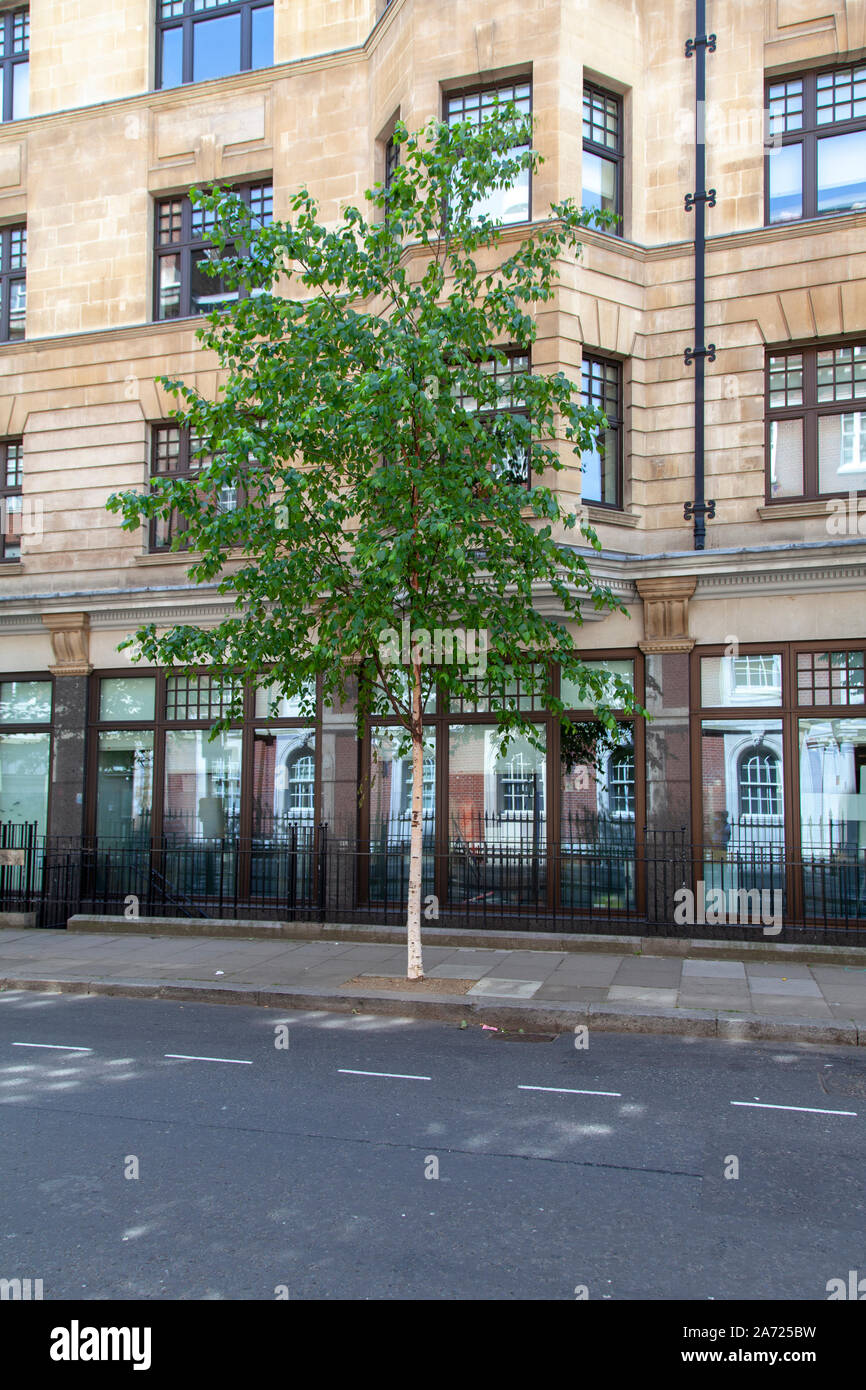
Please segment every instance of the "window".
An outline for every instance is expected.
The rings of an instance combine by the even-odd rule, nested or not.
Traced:
[[[0,530],[0,561],[19,560],[21,551],[20,545],[22,508],[23,458],[23,440],[0,441],[0,498],[2,502],[2,526]]]
[[[205,274],[204,263],[221,258],[207,237],[215,225],[215,216],[201,207],[193,207],[188,194],[158,201],[156,206],[155,317],[159,320],[187,317],[212,312],[238,299],[240,290],[227,288],[220,278]],[[233,189],[249,208],[257,226],[270,225],[273,213],[273,186],[269,183],[237,187]],[[229,243],[225,255],[234,254]]]
[[[774,146],[767,155],[766,220],[770,224],[866,209],[866,63],[772,81],[767,88],[768,132]]]
[[[541,815],[544,809],[543,793],[544,789],[543,773],[538,769],[537,760],[519,750],[497,770],[499,794],[499,812],[504,815],[524,816],[531,815],[536,808]]]
[[[25,334],[26,296],[26,267],[27,233],[25,226],[0,228],[0,342],[22,341]]]
[[[431,755],[424,755],[423,760],[422,787],[422,812],[425,816],[432,815],[435,810],[435,758]],[[413,779],[413,765],[411,755],[403,761],[403,786],[402,809],[404,815],[411,815],[412,807]]]
[[[635,768],[633,747],[614,750],[610,755],[607,765],[607,791],[610,816],[634,820],[636,807],[635,790]]]
[[[799,706],[863,705],[866,692],[866,681],[864,677],[864,658],[866,654],[863,650],[840,650],[836,651],[811,651],[799,652],[797,656],[797,674],[798,702]]]
[[[3,122],[26,118],[29,113],[29,10],[25,8],[0,13],[0,107],[0,118]]]
[[[866,487],[866,343],[824,348],[805,348],[792,352],[769,354],[767,370],[767,419],[768,499],[773,500],[844,494]]]
[[[583,405],[603,410],[608,425],[599,431],[593,448],[582,455],[583,484],[582,489],[583,501],[611,507],[621,507],[622,489],[622,369],[620,363],[606,359],[584,355],[582,366],[582,387]]]
[[[749,750],[741,756],[739,764],[739,790],[740,812],[741,816],[779,816],[781,812],[781,788],[779,772],[779,760],[774,752],[758,748]]]
[[[157,17],[157,89],[220,77],[272,65],[274,61],[273,3],[255,4],[248,0],[158,0]]]
[[[615,213],[620,220],[609,230],[614,234],[621,235],[623,165],[622,142],[622,99],[588,83],[583,86],[583,153],[582,208]]]
[[[168,722],[194,720],[215,720],[225,715],[238,691],[238,680],[231,677],[213,677],[205,675],[199,677],[167,676],[165,692],[165,718]]]
[[[494,379],[498,404],[494,408],[485,402],[479,407],[478,401],[466,392],[454,391],[454,397],[466,411],[478,414],[479,420],[494,437],[498,429],[513,436],[513,427],[509,418],[518,417],[528,422],[529,414],[522,401],[519,378],[530,371],[530,359],[527,353],[510,349],[505,352],[505,361],[489,360],[480,364],[481,371]],[[496,467],[496,476],[501,480],[525,487],[530,486],[530,452],[528,446],[511,437],[507,460]]]
[[[531,111],[531,82],[526,80],[472,88],[465,91],[445,94],[445,120],[449,127],[466,121],[476,127],[492,117],[497,104],[513,103],[521,115],[529,115]],[[530,171],[524,168],[510,187],[493,189],[475,203],[472,216],[479,218],[486,216],[506,224],[528,221],[531,215]]]
[[[288,766],[288,787],[287,808],[290,812],[312,814],[314,807],[315,775],[315,757],[311,751],[303,751],[292,759]]]
[[[399,162],[399,147],[392,136],[385,141],[384,158],[384,186],[387,192],[390,187]]]
[[[211,456],[200,451],[198,442],[190,433],[188,427],[173,425],[157,425],[152,428],[151,449],[151,478],[180,477],[191,478],[211,462]],[[175,538],[181,536],[187,528],[187,519],[174,509],[171,516],[152,518],[150,525],[150,550],[155,551],[170,549]],[[220,488],[218,500],[219,511],[233,511],[238,505],[238,489],[230,484]],[[180,540],[178,549],[185,544]]]

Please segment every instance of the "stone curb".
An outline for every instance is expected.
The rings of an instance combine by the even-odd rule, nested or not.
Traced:
[[[527,950],[648,955],[679,958],[690,957],[767,962],[782,960],[804,963],[866,966],[866,944],[847,946],[774,942],[766,940],[742,941],[656,936],[554,933],[550,932],[457,930],[424,926],[421,934],[425,945],[494,950]],[[73,933],[116,934],[209,939],[264,939],[294,941],[322,940],[361,944],[406,946],[405,928],[311,922],[284,922],[247,919],[212,919],[157,917],[125,918],[121,915],[74,915],[68,919],[67,930]]]
[[[346,1013],[357,1011],[446,1022],[472,1022],[516,1031],[565,1033],[582,1024],[595,1031],[671,1035],[732,1040],[793,1041],[812,1044],[866,1046],[866,1023],[862,1027],[852,1021],[835,1020],[831,1023],[800,1018],[756,1015],[733,1016],[684,1009],[630,1008],[609,1004],[567,1004],[542,1001],[499,1002],[456,996],[423,997],[407,992],[373,991],[342,993],[326,987],[303,989],[230,984],[222,985],[136,980],[59,980],[6,977],[0,978],[0,992],[23,991],[219,1004],[233,1004],[292,1010],[312,1010]]]

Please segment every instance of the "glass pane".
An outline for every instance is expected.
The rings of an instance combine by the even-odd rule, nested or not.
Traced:
[[[180,315],[181,292],[181,259],[179,253],[159,257],[159,296],[158,315],[160,319],[171,319]]]
[[[369,895],[372,900],[403,904],[408,898],[412,789],[412,756],[410,739],[403,730],[373,730],[371,747]],[[433,892],[436,772],[435,736],[430,732],[424,737],[422,808],[422,893],[425,897]]]
[[[100,706],[99,717],[101,721],[152,720],[155,716],[155,697],[156,681],[154,677],[120,677],[118,678],[103,678],[100,683]]]
[[[802,146],[798,142],[771,150],[769,154],[769,222],[774,223],[797,219],[803,216],[802,193]]]
[[[209,741],[207,730],[173,730],[166,733],[164,836],[171,840],[237,840],[240,798],[241,732],[233,729]]]
[[[742,705],[781,705],[781,654],[751,654],[737,657],[707,657],[701,659],[701,702],[704,707],[722,707]]]
[[[304,717],[302,706],[302,697],[298,695],[290,697],[278,696],[278,686],[269,686],[256,689],[255,695],[255,714],[257,718],[295,718]],[[315,681],[308,683],[307,698],[315,699]]]
[[[584,665],[594,671],[606,672],[619,677],[633,690],[634,686],[634,660],[616,658],[596,661],[585,661]],[[588,696],[582,698],[576,682],[563,675],[561,681],[561,698],[566,707],[571,710],[588,710],[594,707]],[[613,691],[611,687],[611,708],[621,707],[621,703],[613,700]]]
[[[268,841],[284,842],[292,839],[292,827],[313,824],[315,812],[315,730],[301,728],[288,730],[257,729],[254,736],[253,777],[253,835]]]
[[[544,749],[535,748],[523,734],[512,738],[506,743],[493,727],[453,725],[449,730],[450,754],[448,829],[449,902],[457,910],[464,905],[536,906],[546,898],[546,759]]]
[[[774,846],[780,853],[784,844],[783,759],[781,720],[704,721],[702,728],[702,778],[703,840],[705,846],[713,846],[729,855],[768,852]]]
[[[240,70],[241,18],[238,13],[199,21],[194,24],[193,57],[193,81],[200,81],[236,73]]]
[[[151,832],[151,817],[153,793],[153,754],[154,736],[151,731],[109,731],[99,733],[97,783],[97,835],[101,838],[119,838],[149,841]]]
[[[507,188],[491,190],[485,197],[476,200],[472,207],[472,218],[480,220],[483,216],[506,224],[526,221],[529,217],[529,169],[521,170],[515,182]]]
[[[273,13],[273,6],[266,6],[252,10],[252,69],[273,65],[274,60]]]
[[[13,105],[12,120],[25,119],[29,114],[29,63],[19,63],[14,65],[12,69],[13,79]]]
[[[52,689],[50,681],[9,681],[0,683],[0,722],[11,724],[26,723],[48,723],[51,719],[51,695]]]
[[[616,163],[584,149],[583,154],[582,203],[584,208],[616,212]]]
[[[564,905],[587,910],[624,910],[635,906],[636,885],[634,851],[636,803],[635,765],[632,728],[624,724],[618,731],[619,740],[616,746],[586,744],[586,760],[563,769],[561,824],[561,892]],[[593,720],[583,726],[588,733],[600,728]]]
[[[858,412],[818,417],[819,491],[823,493],[856,491],[866,486],[866,412]]]
[[[164,89],[182,84],[182,54],[183,32],[181,27],[167,29],[162,32],[161,68],[161,84]]]
[[[207,274],[202,267],[206,262],[220,259],[220,254],[214,249],[204,249],[193,253],[191,275],[191,308],[193,314],[208,313],[238,299],[238,291],[225,288],[220,277]],[[231,253],[228,249],[226,255]]]
[[[862,860],[866,847],[866,718],[846,719],[812,719],[799,720],[801,841],[804,857],[824,855],[833,857],[844,856]]]
[[[802,496],[804,489],[803,464],[803,420],[790,420],[770,421],[770,491],[772,497],[783,497]]]
[[[23,339],[25,334],[26,304],[26,284],[24,280],[14,280],[10,283],[9,340]]]
[[[615,430],[605,430],[598,438],[596,447],[581,454],[581,464],[583,475],[581,495],[584,502],[593,502],[616,506],[618,498],[619,431]]]
[[[779,355],[771,355],[769,365],[769,403],[771,409],[794,406],[803,404],[803,357],[801,352]]]
[[[866,129],[819,140],[818,145],[818,213],[843,212],[866,207]]]
[[[38,733],[0,733],[0,821],[17,825],[36,823],[36,835],[46,834],[49,768],[50,734],[45,731]]]
[[[401,844],[409,837],[412,790],[412,759],[411,740],[405,731],[396,728],[374,730],[371,739],[371,768],[370,813],[371,842]],[[424,772],[422,805],[424,836],[432,838],[435,821],[435,736],[431,731],[424,738]]]
[[[525,735],[516,735],[504,746],[503,737],[491,726],[452,725],[450,732],[449,820],[448,833],[452,847],[467,845],[513,846],[537,839],[543,843],[546,801],[546,760],[544,751],[533,747]]]
[[[798,702],[800,706],[863,704],[866,693],[866,681],[863,676],[866,665],[866,653],[862,650],[852,650],[799,652],[797,658]]]

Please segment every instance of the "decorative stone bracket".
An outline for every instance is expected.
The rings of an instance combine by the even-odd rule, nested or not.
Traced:
[[[689,634],[688,603],[695,590],[697,581],[695,576],[671,576],[663,578],[636,580],[636,586],[644,604],[644,640],[639,643],[640,649],[647,654],[691,651],[696,641]]]
[[[49,666],[50,674],[58,676],[88,676],[93,669],[89,659],[90,622],[88,613],[65,612],[42,615],[42,621],[50,633],[55,664]]]

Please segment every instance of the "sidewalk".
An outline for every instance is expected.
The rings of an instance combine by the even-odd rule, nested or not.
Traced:
[[[700,943],[700,958],[637,953],[631,944],[609,940],[613,949],[590,951],[503,949],[425,945],[424,962],[428,984],[414,988],[406,981],[389,990],[367,985],[364,977],[404,977],[407,952],[397,945],[346,940],[269,940],[2,928],[0,932],[0,990],[23,989],[315,1009],[396,1014],[543,1032],[569,1031],[581,1023],[597,1030],[684,1034],[725,1038],[763,1038],[866,1046],[866,965],[799,963],[794,947],[783,960],[759,961],[730,959],[731,943],[725,944],[726,959],[713,959],[710,943]]]

